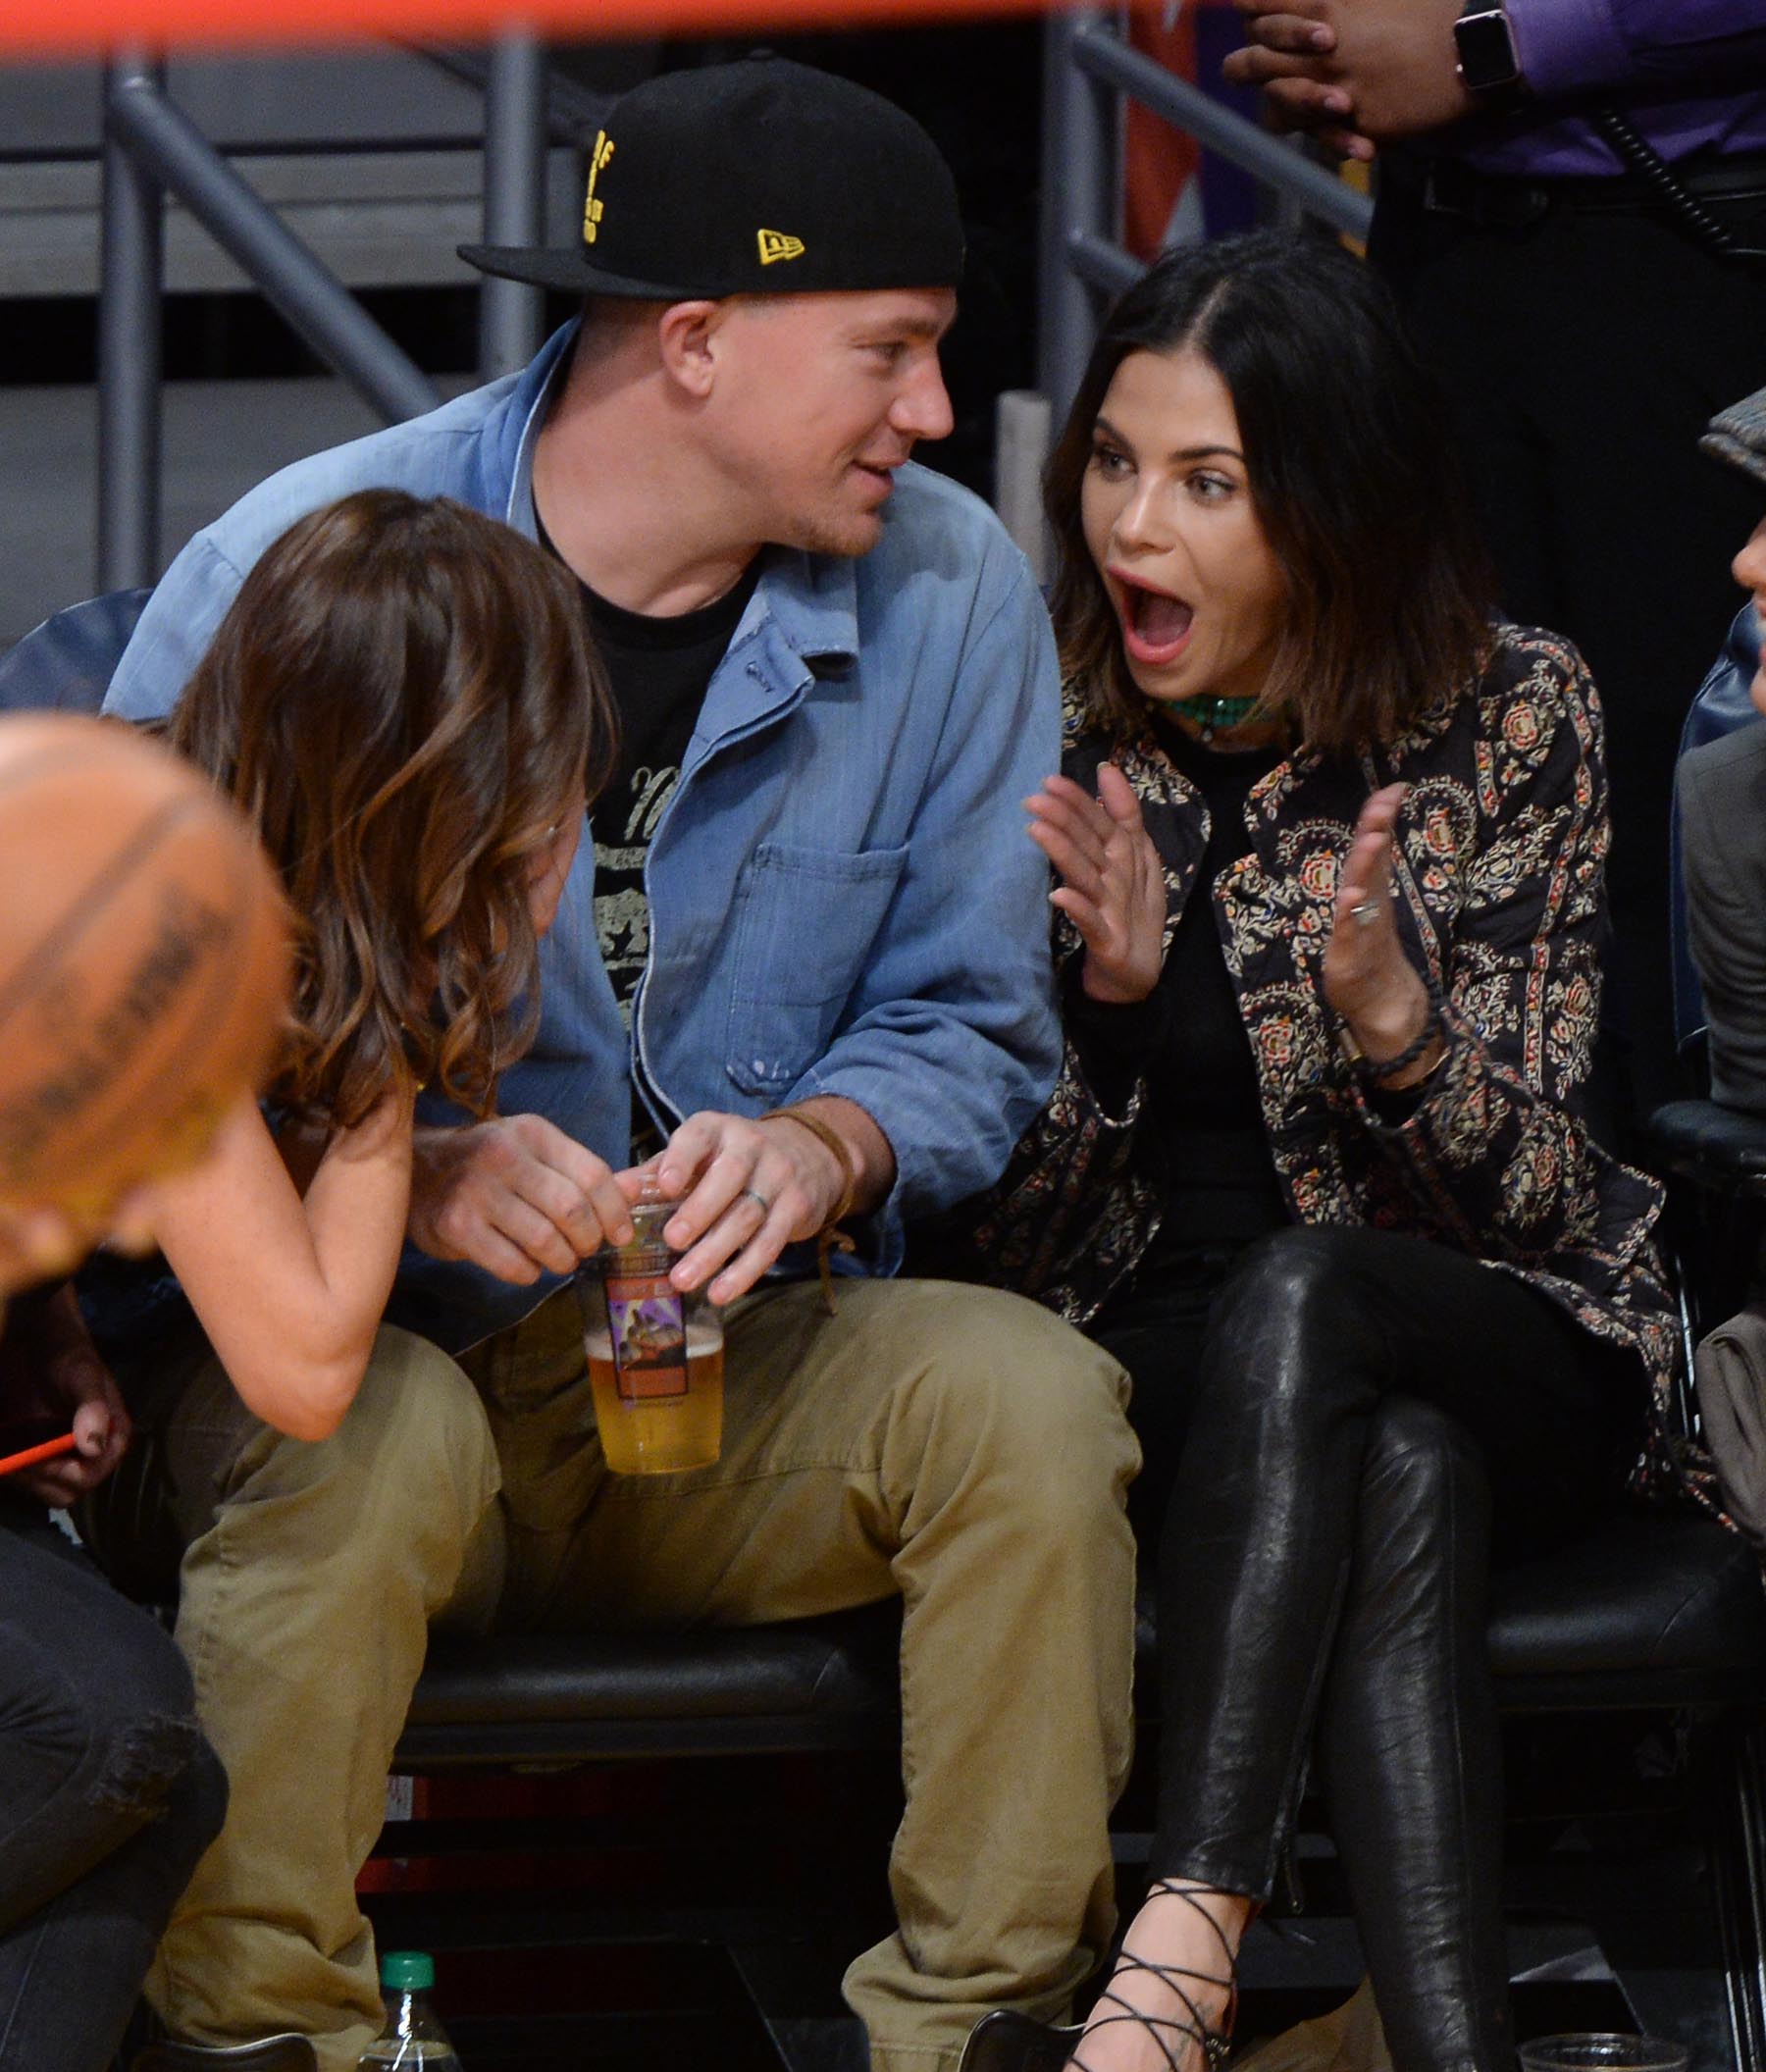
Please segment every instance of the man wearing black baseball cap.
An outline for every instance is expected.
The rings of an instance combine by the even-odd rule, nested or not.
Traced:
[[[433,1342],[388,1337],[339,1431],[319,1450],[173,1410],[167,1438],[186,1465],[182,1636],[232,1779],[230,1821],[173,1926],[151,1993],[180,2044],[156,2067],[246,2064],[255,2072],[348,2072],[379,2018],[372,1949],[350,1884],[381,1824],[380,1788],[433,1615],[560,1629],[756,1623],[901,1595],[906,1813],[891,1862],[900,1932],[855,1960],[846,1984],[879,2072],[952,2072],[974,2018],[1001,2003],[1054,2017],[1109,1941],[1113,1885],[1105,1817],[1127,1761],[1133,1559],[1121,1495],[1136,1459],[1117,1366],[1038,1307],[990,1291],[896,1280],[905,1225],[992,1184],[1052,1084],[1060,1051],[1047,951],[1046,876],[1018,809],[1060,755],[1057,671],[1045,615],[1024,563],[978,501],[909,459],[952,422],[938,362],[962,260],[951,174],[918,125],[869,91],[765,56],[649,81],[613,106],[590,155],[580,240],[565,252],[470,251],[480,267],[582,293],[585,312],[519,376],[274,478],[187,545],[159,589],[112,686],[112,707],[139,718],[171,705],[248,567],[297,515],[371,483],[458,497],[547,543],[577,576],[625,725],[620,770],[599,800],[542,958],[542,1025],[533,1055],[502,1075],[499,1121],[469,1127],[438,1110],[420,1130],[398,1316]],[[610,1477],[596,1442],[573,1296],[548,1278],[629,1233],[629,1206],[646,1184],[673,1199],[674,1278],[725,1307],[727,1418],[717,1465],[644,1482]],[[837,1227],[857,1242],[828,1298],[815,1278]],[[220,1493],[191,1518],[190,1474]],[[442,1351],[469,1347],[478,1392]]]

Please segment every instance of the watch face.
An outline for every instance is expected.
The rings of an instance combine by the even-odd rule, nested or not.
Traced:
[[[1500,7],[1487,12],[1463,15],[1453,26],[1460,70],[1466,86],[1475,93],[1513,84],[1520,77],[1509,21]]]

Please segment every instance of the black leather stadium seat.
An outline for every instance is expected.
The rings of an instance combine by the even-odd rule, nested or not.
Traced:
[[[1639,1511],[1617,1515],[1570,1547],[1498,1575],[1493,1587],[1490,1646],[1501,1705],[1510,1712],[1652,1709],[1674,1706],[1744,1707],[1766,1698],[1766,1597],[1754,1549],[1713,1521],[1692,1514]]]
[[[580,1762],[672,1754],[714,1756],[893,1746],[900,1733],[896,1660],[900,1614],[893,1603],[835,1618],[744,1630],[709,1630],[687,1635],[514,1635],[436,1645],[415,1695],[398,1754],[399,1767],[425,1771],[512,1762]]]
[[[666,1753],[707,1755],[886,1746],[898,1729],[896,1609],[881,1605],[829,1620],[670,1636],[509,1636],[438,1645],[418,1686],[399,1760],[424,1771],[500,1761],[590,1760]],[[1641,1510],[1617,1514],[1584,1540],[1497,1577],[1490,1625],[1491,1656],[1502,1709],[1515,1712],[1747,1707],[1766,1697],[1766,1604],[1756,1556],[1744,1541],[1702,1516]],[[1148,1692],[1155,1637],[1145,1603],[1139,1629],[1140,1689]]]

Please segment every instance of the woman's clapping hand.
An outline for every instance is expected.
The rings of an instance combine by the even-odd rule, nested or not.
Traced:
[[[1138,801],[1126,777],[1112,763],[1100,767],[1098,798],[1065,776],[1052,776],[1025,804],[1033,819],[1029,832],[1064,881],[1051,901],[1071,918],[1085,945],[1082,984],[1086,996],[1108,1004],[1129,1004],[1149,997],[1157,983],[1162,963],[1167,892],[1161,860],[1143,824]]]
[[[1323,985],[1325,998],[1375,1067],[1403,1054],[1420,1036],[1430,1014],[1428,988],[1408,957],[1395,924],[1391,880],[1394,836],[1406,787],[1392,784],[1372,794],[1363,807],[1349,851],[1340,871],[1334,904],[1332,935],[1324,958]],[[1425,1076],[1432,1060],[1422,1059],[1385,1083],[1395,1089]]]

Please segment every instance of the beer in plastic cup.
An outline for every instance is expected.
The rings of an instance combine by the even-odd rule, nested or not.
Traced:
[[[682,1293],[667,1278],[676,1256],[660,1235],[679,1203],[659,1202],[633,1206],[634,1240],[624,1247],[606,1247],[584,1263],[576,1277],[597,1424],[608,1469],[621,1474],[667,1473],[713,1464],[720,1454],[722,1418],[723,1337],[721,1315],[700,1290]]]
[[[1687,2072],[1690,2051],[1686,2045],[1660,2038],[1614,2032],[1580,2032],[1545,2036],[1518,2046],[1518,2055],[1525,2072]]]

